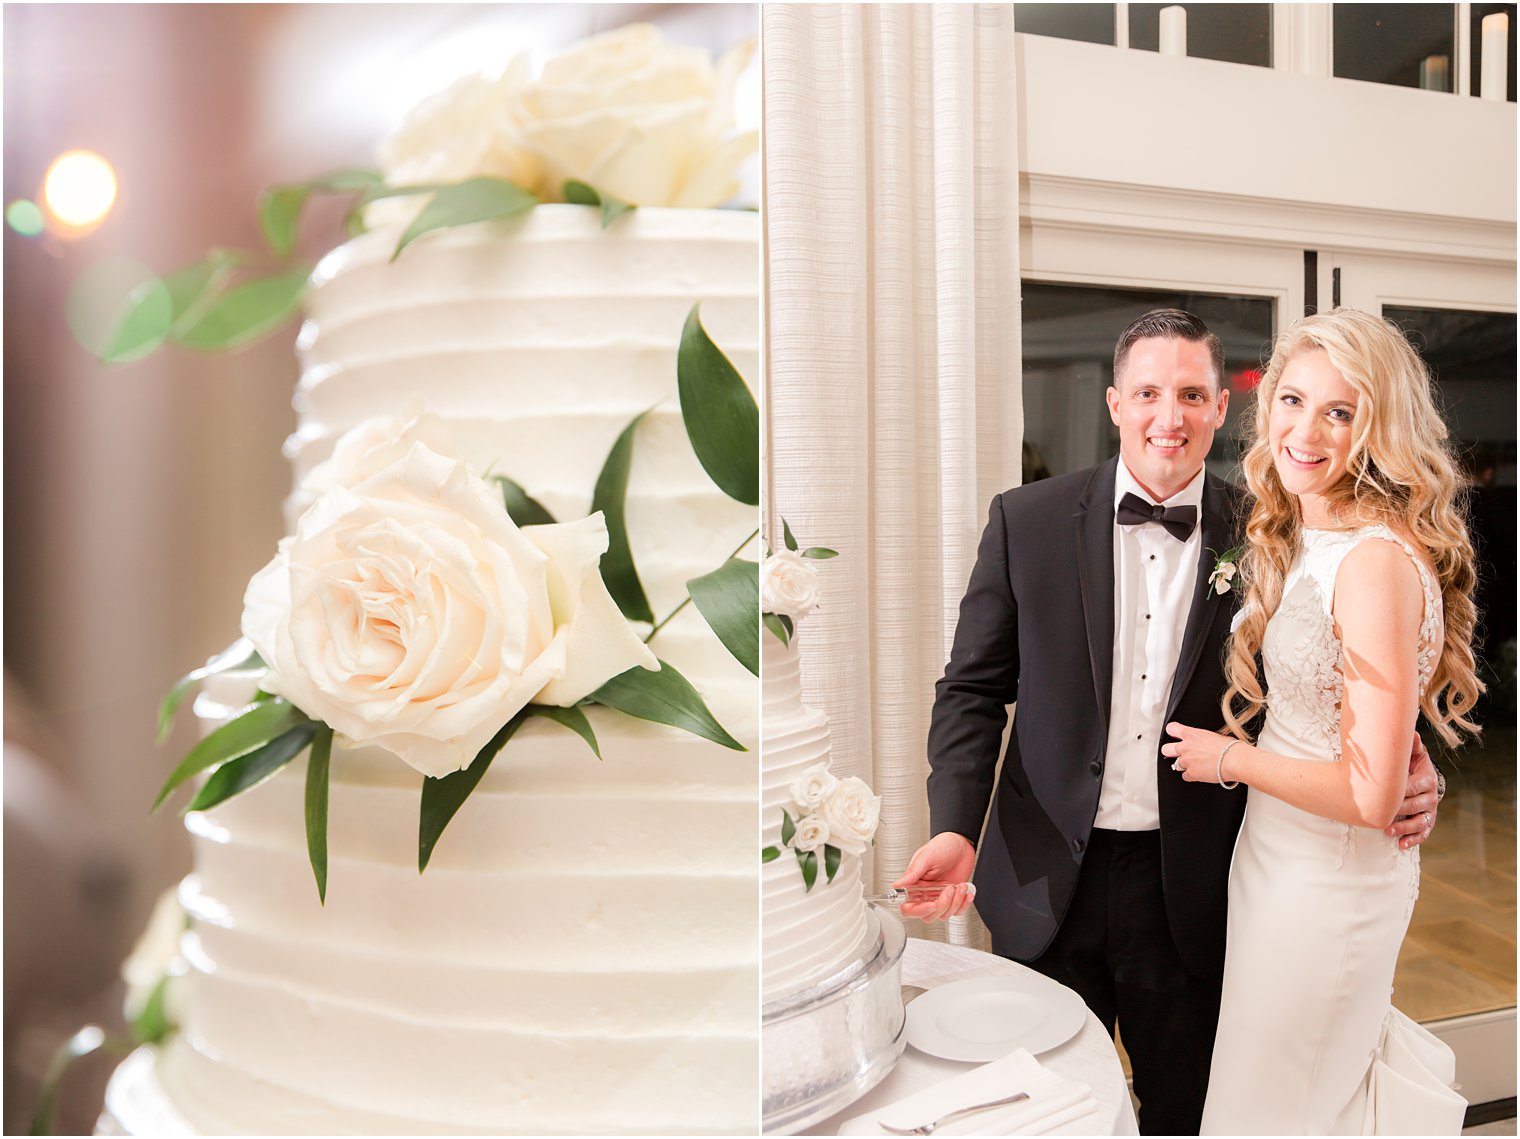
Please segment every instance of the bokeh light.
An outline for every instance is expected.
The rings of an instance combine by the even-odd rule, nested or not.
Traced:
[[[66,301],[65,314],[69,328],[80,345],[106,363],[126,363],[150,354],[166,337],[172,321],[172,301],[165,283],[147,268],[124,258],[108,258],[88,266],[73,285]]]
[[[60,155],[48,169],[43,186],[43,200],[49,211],[58,221],[75,228],[90,226],[99,221],[108,213],[116,198],[117,184],[114,170],[103,157],[91,151],[73,150]]]
[[[8,205],[5,212],[6,223],[16,232],[24,236],[32,237],[40,235],[44,229],[44,217],[39,207],[32,201],[25,199],[16,199]]]

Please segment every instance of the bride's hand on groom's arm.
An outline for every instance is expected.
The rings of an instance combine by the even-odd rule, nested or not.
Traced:
[[[1406,850],[1425,842],[1430,836],[1438,810],[1438,783],[1437,772],[1417,732],[1413,740],[1405,796],[1394,823],[1384,832],[1391,837],[1398,837],[1400,848]]]
[[[975,862],[975,847],[963,835],[948,830],[935,836],[916,851],[903,874],[893,885],[897,887],[926,886],[944,883],[945,887],[936,901],[901,904],[900,913],[906,917],[913,917],[928,921],[941,920],[963,913],[971,902],[964,885],[970,880]]]
[[[1249,744],[1219,733],[1190,727],[1171,721],[1165,728],[1166,733],[1175,738],[1161,747],[1162,754],[1172,759],[1172,770],[1179,772],[1185,782],[1234,782],[1241,777],[1232,773],[1231,760],[1239,761],[1246,751],[1253,750]],[[1220,757],[1223,752],[1224,756],[1222,779]]]

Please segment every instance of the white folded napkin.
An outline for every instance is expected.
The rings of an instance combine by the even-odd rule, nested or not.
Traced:
[[[876,1110],[852,1118],[839,1128],[839,1135],[890,1135],[879,1124],[883,1122],[905,1129],[928,1123],[957,1109],[1006,1097],[1020,1091],[1028,1092],[1029,1098],[1006,1106],[979,1111],[944,1124],[935,1130],[935,1135],[998,1134],[1043,1134],[1098,1108],[1090,1086],[1061,1077],[1042,1067],[1027,1050],[1020,1048],[1003,1057]]]

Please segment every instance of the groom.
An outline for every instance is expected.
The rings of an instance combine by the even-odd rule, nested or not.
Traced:
[[[1218,730],[1225,680],[1221,660],[1237,598],[1216,593],[1210,580],[1220,554],[1238,544],[1238,491],[1203,469],[1228,405],[1222,344],[1195,315],[1178,310],[1156,310],[1139,317],[1118,338],[1107,404],[1120,435],[1120,456],[1094,468],[1030,484],[995,497],[960,613],[951,657],[938,684],[928,740],[931,838],[914,856],[898,885],[967,882],[975,865],[976,903],[998,953],[1021,961],[1077,991],[1112,1034],[1117,1021],[1131,1062],[1143,1134],[1197,1134],[1221,997],[1228,870],[1247,792],[1183,781],[1159,754],[1169,720]],[[1435,808],[1435,773],[1416,741],[1419,758],[1395,832],[1422,841]],[[963,890],[935,902],[902,907],[906,916],[941,918],[966,908]],[[994,777],[1009,704],[1018,704],[1001,772]]]

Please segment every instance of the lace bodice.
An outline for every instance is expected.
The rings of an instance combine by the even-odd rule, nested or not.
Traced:
[[[1340,707],[1344,691],[1342,646],[1333,629],[1332,605],[1336,576],[1343,558],[1362,541],[1379,538],[1397,543],[1413,559],[1423,588],[1424,608],[1418,639],[1419,688],[1422,696],[1434,671],[1442,618],[1440,590],[1433,573],[1411,547],[1386,526],[1378,524],[1351,531],[1303,530],[1303,547],[1285,579],[1281,603],[1266,627],[1262,648],[1268,700],[1267,731],[1303,744],[1311,757],[1339,760],[1341,754]]]

